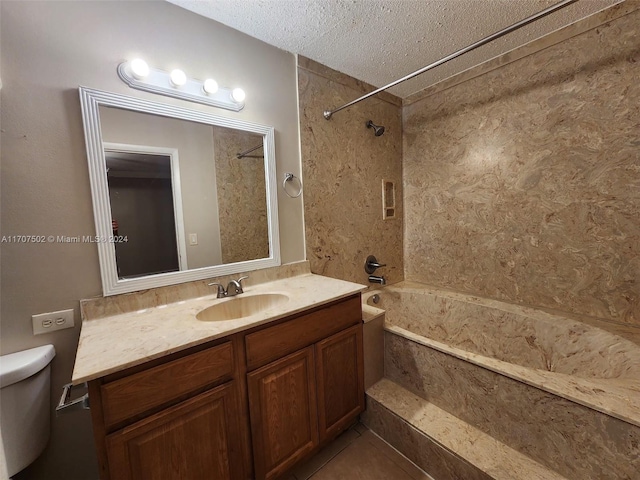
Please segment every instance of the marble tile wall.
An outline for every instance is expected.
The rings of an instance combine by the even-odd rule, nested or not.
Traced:
[[[369,318],[370,314],[367,310],[368,306],[363,305],[363,317],[364,321],[363,330],[364,384],[366,390],[384,377],[384,361],[383,357],[384,345],[384,314],[377,315],[373,318]]]
[[[377,307],[384,309],[386,322],[447,346],[529,368],[569,375],[573,377],[594,380],[615,379],[640,384],[640,334],[630,341],[622,336],[590,325],[575,318],[568,318],[539,310],[489,299],[478,298],[472,295],[441,291],[416,283],[402,282],[381,291]]]
[[[306,253],[313,273],[365,284],[369,281],[363,267],[366,257],[371,254],[388,266],[378,270],[375,274],[383,275],[390,284],[403,280],[402,223],[402,136],[401,103],[399,99],[388,94],[378,96],[337,113],[328,122],[322,115],[324,110],[335,108],[355,99],[373,88],[357,80],[323,66],[303,57],[299,57],[298,71],[306,240]],[[396,182],[396,218],[383,220],[382,215],[382,179]],[[368,120],[385,127],[385,133],[378,138],[365,125]]]
[[[452,76],[403,99],[404,104],[412,103],[481,75],[559,43],[628,14],[640,8],[640,0],[624,0],[607,8],[557,30],[549,34],[531,41],[504,54],[493,58],[481,64]]]
[[[238,159],[236,155],[264,143],[261,135],[225,128],[215,127],[213,130],[217,189],[218,193],[218,212],[220,220],[220,236],[223,264],[269,257],[269,245],[264,168],[264,160],[262,148],[250,153],[248,157]]]
[[[640,11],[636,11],[448,89],[405,105],[403,112],[404,141],[403,145],[405,278],[444,288],[521,304],[549,308],[640,327],[640,95]]]
[[[387,332],[385,336],[385,377],[389,379],[512,448],[549,467],[568,478],[617,479],[635,479],[640,468],[638,449],[640,442],[640,428],[636,426],[470,363]]]

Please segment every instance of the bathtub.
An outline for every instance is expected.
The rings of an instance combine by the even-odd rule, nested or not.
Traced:
[[[538,310],[472,296],[437,290],[418,283],[404,282],[364,293],[363,302],[367,311],[384,310],[385,331],[550,393],[640,427],[640,345],[604,330],[575,320]]]

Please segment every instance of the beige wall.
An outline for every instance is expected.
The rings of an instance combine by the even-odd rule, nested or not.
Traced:
[[[307,253],[312,272],[336,278],[369,284],[364,268],[366,257],[371,254],[388,266],[378,270],[375,274],[384,275],[390,284],[403,279],[402,236],[402,139],[401,111],[399,100],[388,94],[373,98],[338,113],[328,122],[321,113],[328,108],[335,108],[360,96],[371,87],[352,78],[329,69],[307,59],[299,57],[298,77],[299,81],[301,136]],[[394,181],[396,186],[397,218],[382,220],[382,179]],[[368,120],[387,128],[383,136],[377,137],[365,125]]]
[[[183,120],[150,115],[116,108],[100,107],[100,124],[104,142],[173,148],[178,150],[181,193],[187,261],[188,268],[198,268],[221,264],[220,232],[213,132],[213,126]],[[190,245],[189,236],[192,232],[198,235],[198,245]]]
[[[118,63],[135,55],[144,56],[150,64],[167,69],[181,67],[196,79],[213,74],[223,86],[241,85],[247,93],[246,107],[240,114],[216,109],[216,114],[275,126],[278,180],[288,171],[300,174],[295,60],[292,55],[162,1],[46,2],[0,2],[2,91],[1,234],[86,235],[95,234],[78,91],[80,85],[208,111],[213,108],[133,90],[120,81],[115,71]],[[52,364],[52,404],[57,400],[62,384],[69,381],[80,328],[78,299],[101,295],[97,248],[90,244],[1,244],[1,353],[8,353],[47,343],[55,344],[57,355]],[[89,415],[81,413],[52,419],[52,438],[46,452],[21,478],[40,479],[89,479],[97,477]],[[279,198],[282,256],[284,263],[304,259],[304,240],[301,201],[284,198],[279,188]],[[66,308],[76,309],[76,328],[36,337],[32,336],[31,315]]]
[[[405,265],[405,278],[440,287],[523,304],[549,308],[640,326],[640,106],[640,11],[626,16],[469,81],[404,107]]]

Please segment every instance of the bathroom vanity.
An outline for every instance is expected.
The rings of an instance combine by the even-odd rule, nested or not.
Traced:
[[[216,300],[215,295],[92,320],[85,320],[74,371],[74,383],[88,382],[92,419],[102,479],[133,479],[156,478],[275,479],[335,437],[355,420],[364,407],[361,286],[310,274],[246,288],[245,298],[275,291],[288,296],[288,301],[260,313],[226,321],[200,321],[193,315],[205,306],[222,304],[233,299]],[[181,329],[173,331],[177,322],[183,321]]]
[[[104,297],[81,301],[83,321],[72,381],[75,386],[86,382],[102,479],[275,479],[328,442],[351,423],[364,408],[364,395],[361,292],[365,286],[310,274],[307,261],[282,266],[280,255],[274,127],[114,93],[79,87],[96,224],[97,244]],[[131,187],[129,178],[164,178],[164,199],[173,198],[173,205],[158,201],[128,202],[129,195],[147,195],[142,186]],[[123,219],[172,217],[174,221],[143,228]],[[206,284],[212,280],[236,286],[232,299],[221,284],[217,290]],[[258,162],[229,162],[259,149]],[[249,286],[242,291],[239,276],[250,273]],[[119,229],[133,233],[118,243]],[[146,206],[160,209],[153,215]],[[155,241],[159,230],[164,242]],[[144,176],[135,169],[144,166]],[[144,203],[145,211],[135,210]]]

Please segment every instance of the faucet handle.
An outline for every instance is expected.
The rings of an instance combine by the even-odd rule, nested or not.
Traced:
[[[209,283],[206,285],[211,286],[217,286],[217,298],[225,298],[227,293],[223,285],[219,283],[213,282],[215,283]]]
[[[240,277],[237,281],[239,285],[239,289],[238,293],[243,293],[243,288],[242,281],[250,277],[247,275],[245,276]]]
[[[369,255],[366,260],[365,265],[365,272],[369,274],[373,274],[377,268],[385,267],[387,265],[379,263],[375,256],[371,255]]]

